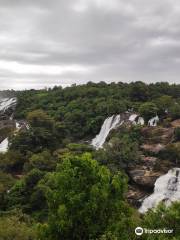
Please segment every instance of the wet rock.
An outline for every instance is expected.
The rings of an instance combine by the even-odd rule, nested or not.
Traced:
[[[154,144],[157,143],[166,144],[170,143],[173,139],[174,133],[174,128],[170,128],[156,127],[146,127],[141,130],[141,131],[143,138],[144,136],[145,142],[146,142]]]
[[[153,168],[156,163],[157,163],[158,159],[158,158],[150,156],[146,156],[142,155],[141,158],[141,162],[142,160],[143,165],[148,166],[152,168]]]
[[[133,169],[135,170],[131,170],[129,173],[130,178],[137,184],[144,187],[145,188],[150,189],[154,187],[154,184],[157,178],[161,175],[163,174],[160,172],[155,172],[151,170],[139,169]]]
[[[139,208],[141,205],[142,201],[146,196],[147,198],[148,193],[145,191],[144,191],[140,189],[136,187],[138,186],[130,186],[129,185],[128,190],[126,194],[126,197],[129,203],[133,205],[135,207]]]

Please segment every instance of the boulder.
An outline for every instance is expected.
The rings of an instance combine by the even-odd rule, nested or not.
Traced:
[[[149,194],[145,191],[141,190],[142,189],[137,188],[137,186],[133,186],[129,185],[128,188],[128,190],[126,194],[126,197],[129,203],[138,208],[142,205],[141,204],[142,200]]]
[[[177,120],[176,120],[172,122],[171,121],[171,126],[175,128],[176,128],[180,127],[180,119],[179,119]]]
[[[142,150],[147,152],[156,154],[165,149],[165,145],[160,143],[156,144],[145,144],[141,145],[141,148]]]
[[[151,170],[137,169],[133,169],[135,170],[131,170],[129,173],[130,178],[138,185],[143,186],[143,187],[148,189],[152,189],[154,188],[154,184],[157,178],[163,174],[160,172],[156,172]]]
[[[158,158],[150,156],[146,156],[142,155],[141,158],[143,165],[153,168],[156,163],[158,160]]]
[[[146,142],[154,144],[153,143],[169,144],[173,139],[174,133],[174,128],[170,128],[156,127],[146,127],[141,130],[142,135],[144,138]]]

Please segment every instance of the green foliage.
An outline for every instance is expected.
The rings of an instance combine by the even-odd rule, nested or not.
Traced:
[[[28,122],[30,128],[21,130],[11,137],[11,129],[5,128],[0,131],[1,137],[10,136],[10,150],[4,154],[0,154],[0,209],[3,214],[0,218],[0,239],[5,240],[17,239],[32,240],[40,239],[47,240],[85,240],[122,240],[137,239],[134,233],[135,226],[144,226],[148,228],[163,227],[174,227],[177,233],[172,236],[173,240],[178,240],[179,211],[180,212],[178,203],[169,208],[162,206],[155,210],[150,211],[140,219],[138,213],[127,205],[124,195],[127,188],[127,178],[118,171],[123,171],[140,160],[139,146],[143,143],[140,126],[120,128],[112,131],[108,138],[104,149],[96,151],[89,145],[89,140],[98,133],[102,124],[106,117],[115,114],[123,113],[129,109],[140,112],[146,121],[158,114],[162,119],[166,128],[173,119],[180,118],[180,85],[170,85],[166,83],[146,84],[142,82],[126,83],[114,83],[108,84],[101,82],[97,84],[90,82],[88,84],[79,86],[74,85],[66,88],[56,87],[52,89],[21,91],[16,93],[18,100],[18,104],[15,114],[15,118],[23,119]],[[167,146],[166,150],[161,153],[163,158],[171,160],[176,165],[180,158],[179,148],[179,142],[174,142]],[[36,238],[34,223],[15,213],[9,216],[9,211],[13,211],[20,208],[23,213],[29,214],[39,225],[40,237]],[[165,236],[148,236],[150,240],[155,239],[164,240],[169,238]],[[176,128],[174,141],[179,141],[179,129]],[[19,181],[11,176],[20,177]],[[155,137],[159,136],[154,131]],[[86,152],[93,154],[84,154]]]
[[[156,116],[157,112],[158,112],[158,108],[157,107],[154,103],[150,102],[145,102],[147,103],[143,103],[140,107],[139,109],[139,113],[143,116],[146,121],[146,122],[153,117]]]
[[[32,211],[36,211],[40,210],[44,208],[45,210],[46,204],[42,191],[40,195],[41,188],[38,188],[38,182],[43,178],[44,174],[44,173],[39,170],[35,169],[34,169],[25,176],[25,177],[18,181],[16,183],[10,190],[6,197],[7,198],[8,208],[9,209],[19,208],[23,210],[24,212],[28,213],[32,213]],[[34,209],[35,196],[37,197],[36,200],[36,205]]]
[[[143,222],[143,227],[145,227],[149,229],[164,229],[164,228],[173,230],[173,234],[150,234],[146,235],[143,239],[152,240],[167,239],[171,239],[178,240],[180,235],[180,227],[179,229],[180,223],[180,203],[178,202],[174,202],[170,207],[166,207],[164,204],[160,204],[157,208],[149,211],[148,212],[144,217]]]
[[[6,206],[6,195],[9,190],[13,185],[15,181],[13,177],[9,174],[2,172],[0,172],[0,208],[1,210],[5,210]]]
[[[21,171],[22,171],[23,166],[26,160],[26,158],[19,152],[20,151],[16,149],[14,150],[8,151],[8,152],[4,154],[0,154],[0,169],[7,172],[11,173],[15,172],[14,173]]]
[[[176,103],[169,109],[171,110],[169,110],[171,115],[173,119],[177,119],[180,118],[180,104]]]
[[[42,126],[47,129],[53,129],[54,125],[53,119],[44,112],[45,111],[39,110],[35,110],[31,112],[30,111],[28,115],[27,114],[27,119],[31,126],[32,127],[42,127]]]
[[[173,100],[172,96],[164,95],[160,97],[155,100],[156,107],[157,105],[158,107],[158,114],[161,115],[165,115],[165,113],[168,113],[170,109],[174,104],[174,100]]]
[[[17,95],[19,101],[16,112],[16,117],[21,118],[26,118],[31,111],[44,111],[56,121],[60,127],[59,139],[70,139],[70,142],[74,142],[80,139],[94,136],[99,130],[105,118],[110,115],[124,112],[128,109],[133,107],[136,112],[142,103],[149,102],[157,102],[157,106],[162,110],[163,109],[170,108],[171,98],[179,105],[180,88],[179,85],[170,85],[167,83],[157,83],[148,85],[142,82],[136,82],[128,84],[124,83],[115,83],[107,84],[103,82],[95,84],[96,83],[89,82],[88,84],[79,86],[74,85],[63,89],[60,87],[56,87],[51,90],[35,90],[19,92]],[[176,112],[173,108],[169,113],[177,116],[177,109]]]
[[[0,134],[1,140],[6,138],[11,135],[14,129],[13,127],[4,127],[0,129]]]
[[[165,151],[162,152],[162,156],[164,159],[168,159],[177,164],[180,162],[180,142],[176,142],[178,143],[172,143],[167,146],[165,150]]]
[[[35,154],[32,155],[29,160],[24,166],[24,170],[28,171],[33,168],[38,169],[42,171],[51,171],[55,169],[56,165],[56,160],[49,151],[45,150],[43,152]]]
[[[38,110],[29,113],[27,118],[29,122],[31,127],[27,130],[25,131],[21,131],[17,134],[12,137],[10,141],[10,149],[14,150],[17,149],[23,154],[27,154],[27,152],[39,152],[43,150],[45,148],[52,150],[56,149],[59,144],[61,139],[59,140],[57,135],[55,122],[44,112],[40,110]],[[59,132],[59,127],[58,130]]]
[[[130,90],[130,96],[133,102],[134,101],[147,101],[149,98],[149,90],[148,86],[144,83],[139,81],[139,82],[132,83],[132,88]]]
[[[126,217],[131,216],[128,208],[123,201],[124,197],[123,196],[126,189],[126,179],[123,175],[119,173],[113,176],[107,168],[99,165],[96,161],[92,159],[90,154],[85,154],[81,156],[76,156],[70,155],[66,157],[62,163],[58,165],[56,172],[49,175],[49,181],[50,187],[47,194],[47,198],[49,209],[49,216],[48,223],[40,227],[41,239],[55,240],[58,239],[78,239],[94,239],[101,235],[106,230],[109,225],[112,226],[115,220],[120,220],[122,223]],[[123,227],[122,235],[126,231]]]
[[[14,215],[16,216],[6,215],[8,216],[4,216],[0,217],[0,239],[3,240],[35,240],[37,239],[36,230],[32,223],[26,218],[25,218],[22,216]]]
[[[138,127],[133,127],[128,130],[128,129],[121,127],[119,130],[114,133],[111,134],[110,141],[105,145],[104,149],[101,149],[95,152],[95,158],[100,162],[103,164],[107,165],[112,171],[116,171],[122,169],[126,169],[130,166],[133,165],[138,162],[140,158],[139,147],[140,141],[141,143],[140,128]]]

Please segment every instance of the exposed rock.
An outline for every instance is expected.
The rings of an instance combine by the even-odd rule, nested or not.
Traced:
[[[165,145],[158,143],[160,144],[145,144],[141,145],[141,149],[147,152],[154,153],[156,154],[165,149]]]
[[[172,122],[171,121],[171,126],[175,128],[180,127],[180,119],[176,120]]]
[[[154,187],[154,184],[157,178],[162,175],[162,172],[155,172],[151,170],[138,169],[134,169],[129,172],[129,174],[132,180],[137,184],[149,189],[150,187],[150,189]]]
[[[140,189],[135,186],[130,186],[129,184],[128,189],[128,190],[126,194],[126,197],[129,203],[138,208],[139,208],[143,199],[148,195],[147,192]]]
[[[170,128],[156,127],[146,127],[141,130],[142,135],[145,139],[146,142],[151,143],[157,143],[166,144],[170,143],[173,139],[174,132],[174,128]]]
[[[146,156],[142,155],[141,158],[141,159],[143,163],[143,165],[153,168],[156,163],[158,160],[158,158],[150,156]]]
[[[0,123],[0,143],[6,138],[8,137],[10,133],[14,131],[16,127],[15,121],[13,120],[1,120]]]
[[[15,121],[13,120],[8,120],[10,119],[6,120],[1,120],[0,123],[0,129],[7,128],[7,127],[10,128],[15,128],[16,126]]]

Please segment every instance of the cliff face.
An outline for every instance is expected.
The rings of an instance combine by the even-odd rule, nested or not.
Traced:
[[[160,127],[162,126],[152,127],[143,127],[141,131],[143,138],[143,143],[140,147],[141,151],[141,162],[129,169],[128,176],[129,174],[130,180],[129,190],[127,196],[128,200],[135,205],[139,207],[141,205],[141,201],[151,193],[153,192],[154,186],[157,179],[168,172],[168,170],[174,167],[179,167],[179,165],[174,159],[170,159],[165,153],[170,146],[176,144],[174,135],[176,127],[180,127],[180,120],[175,120],[177,121],[172,122],[168,128]]]

